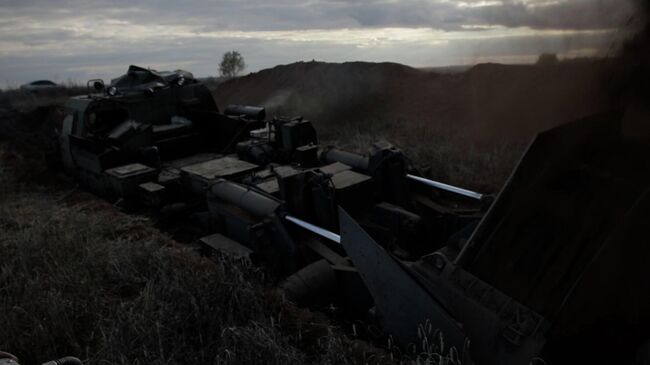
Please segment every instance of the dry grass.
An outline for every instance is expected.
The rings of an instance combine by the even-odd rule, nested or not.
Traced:
[[[115,211],[111,206],[80,193],[9,192],[5,190],[0,197],[0,249],[3,257],[0,266],[0,317],[4,318],[0,339],[3,349],[15,353],[27,364],[67,355],[75,355],[90,363],[139,364],[277,363],[282,364],[323,363],[357,363],[365,354],[355,352],[355,345],[325,320],[314,324],[299,322],[301,310],[284,301],[269,285],[262,270],[233,262],[204,259],[155,230],[147,219],[127,216]],[[299,339],[294,328],[311,329],[312,337]]]

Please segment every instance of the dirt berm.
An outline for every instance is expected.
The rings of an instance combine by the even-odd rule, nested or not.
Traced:
[[[608,108],[608,96],[603,77],[612,66],[610,61],[596,60],[572,60],[549,65],[515,65],[481,64],[462,72],[451,73],[417,69],[394,63],[349,62],[340,64],[319,62],[300,62],[271,68],[223,83],[215,91],[215,98],[222,107],[234,103],[258,104],[267,107],[272,114],[301,115],[315,122],[317,126],[326,124],[345,125],[352,123],[402,123],[405,129],[414,125],[423,126],[428,129],[455,134],[462,133],[477,142],[526,141],[540,131]]]

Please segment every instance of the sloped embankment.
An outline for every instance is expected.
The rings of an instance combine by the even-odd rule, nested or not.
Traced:
[[[602,111],[608,103],[603,77],[612,62],[602,60],[563,61],[552,65],[515,65],[481,64],[459,73],[437,73],[392,63],[376,63],[352,62],[339,64],[318,62],[301,62],[276,67],[231,80],[218,86],[214,93],[218,104],[245,103],[265,106],[273,113],[302,115],[316,122],[317,126],[328,129],[331,123],[338,126],[353,123],[398,123],[407,128],[422,125],[434,130],[444,130],[470,135],[473,140],[482,141],[529,139],[540,131],[582,117]]]

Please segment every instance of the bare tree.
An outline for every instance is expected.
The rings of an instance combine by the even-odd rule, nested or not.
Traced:
[[[240,73],[245,69],[246,65],[243,58],[239,52],[235,51],[230,51],[225,53],[219,66],[220,72],[222,76],[228,77],[232,77],[236,76]]]

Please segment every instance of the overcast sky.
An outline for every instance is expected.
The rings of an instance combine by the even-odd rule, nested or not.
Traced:
[[[248,72],[302,60],[316,60],[333,62],[354,61],[391,61],[418,67],[471,64],[490,61],[507,63],[530,62],[541,52],[551,52],[568,57],[607,54],[621,34],[619,30],[633,15],[633,0],[462,0],[309,0],[305,1],[275,0],[258,1],[246,0],[118,0],[110,1],[88,0],[0,0],[0,86],[20,84],[27,81],[44,78],[56,81],[83,81],[94,77],[111,78],[123,73],[130,64],[160,69],[186,69],[198,76],[216,75],[222,53],[237,49],[245,58]]]

